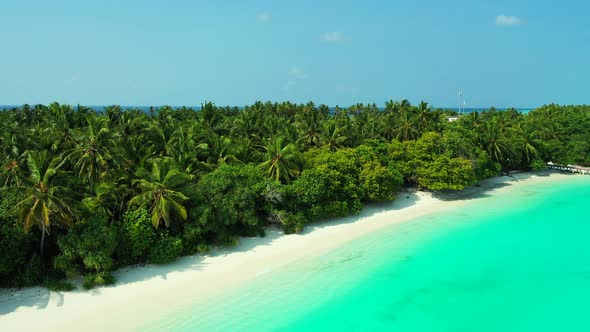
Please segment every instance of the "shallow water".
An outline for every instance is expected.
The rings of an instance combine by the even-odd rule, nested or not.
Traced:
[[[287,267],[261,276],[256,280],[216,298],[176,313],[146,327],[150,331],[423,331],[590,331],[590,219],[587,208],[590,203],[590,176],[576,176],[562,181],[520,186],[505,193],[472,200],[458,210],[428,216],[398,225],[355,240],[322,256],[299,261]]]

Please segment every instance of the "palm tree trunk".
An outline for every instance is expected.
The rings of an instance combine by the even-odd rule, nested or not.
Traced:
[[[44,229],[42,229],[42,233],[40,245],[40,254],[41,258],[43,258],[44,248],[45,237],[46,233]]]

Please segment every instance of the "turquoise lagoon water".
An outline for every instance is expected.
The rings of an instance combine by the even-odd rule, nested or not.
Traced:
[[[473,199],[466,205],[457,210],[421,218],[355,240],[320,257],[305,259],[263,276],[237,289],[229,290],[222,296],[193,306],[150,325],[149,331],[455,331],[590,331],[590,220],[588,208],[590,204],[590,176],[573,176],[564,181],[520,186],[505,194]]]

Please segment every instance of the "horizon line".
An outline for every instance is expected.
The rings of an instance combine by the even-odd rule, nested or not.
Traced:
[[[9,104],[0,104],[0,109],[4,109],[12,107],[21,107],[25,105],[33,106],[40,105],[49,105],[55,103],[62,105],[77,106],[82,106],[91,108],[98,107],[120,106],[126,108],[150,108],[148,107],[157,108],[166,107],[179,108],[183,107],[192,108],[200,108],[205,102],[199,105],[187,105],[189,104],[181,105],[165,104],[151,105],[147,104],[143,105],[124,104],[112,103],[107,103],[100,105],[77,103],[64,103],[55,101],[50,103],[31,103]],[[432,104],[428,103],[432,109],[447,109],[451,110],[460,109],[488,109],[492,108],[501,109],[508,109],[512,108],[519,109],[533,109],[538,108],[544,105],[550,105],[551,103],[533,107],[509,106],[497,106],[493,105],[489,106],[452,107],[442,106],[435,106]],[[353,103],[347,106],[335,105],[330,105],[322,103],[314,103],[316,106],[325,105],[331,108],[339,107],[342,108],[348,108],[358,104],[367,105],[373,104],[378,105],[377,103]],[[254,103],[239,105],[223,105],[212,102],[215,106],[222,107],[242,108],[253,105],[258,101],[252,102]],[[278,104],[290,101],[259,101],[265,103],[269,102]],[[300,103],[296,102],[291,102],[296,105],[300,105],[309,103],[309,101]],[[412,104],[411,102],[411,106],[416,106],[420,103]],[[378,108],[384,108],[386,107],[378,106]]]

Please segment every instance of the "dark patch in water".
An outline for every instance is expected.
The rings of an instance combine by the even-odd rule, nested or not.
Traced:
[[[341,264],[353,261],[358,259],[364,257],[364,252],[355,252],[357,253],[352,253],[348,255],[339,257],[334,260],[329,261],[324,263],[320,265],[316,268],[313,270],[318,271],[323,271],[331,269]]]

